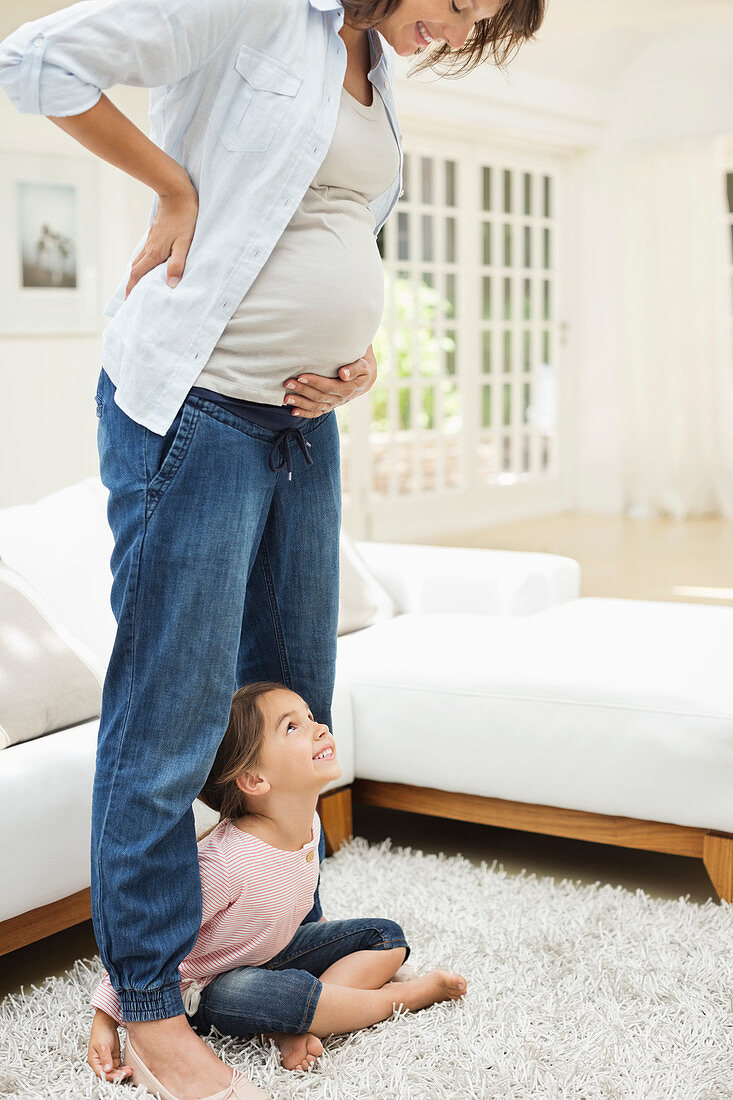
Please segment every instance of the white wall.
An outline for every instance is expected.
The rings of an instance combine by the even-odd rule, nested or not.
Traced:
[[[99,252],[100,284],[98,298],[99,331],[75,335],[56,334],[10,337],[0,332],[0,507],[32,500],[98,471],[94,393],[100,370],[101,333],[107,321],[101,311],[121,277],[130,252],[147,224],[150,201],[147,188],[96,158],[46,118],[18,113],[4,94],[0,93],[0,153],[22,151],[48,154],[50,174],[54,157],[82,157],[94,163],[99,174],[100,209],[90,214],[95,220]],[[147,130],[147,92],[139,89],[117,88],[109,96],[141,128]],[[10,23],[3,7],[4,22]]]
[[[81,157],[94,164],[99,178],[100,209],[89,214],[94,218],[99,249],[98,331],[76,335],[53,334],[11,338],[0,331],[0,507],[30,501],[98,471],[94,394],[100,370],[101,335],[107,320],[101,312],[121,277],[130,252],[147,224],[151,193],[144,186],[94,156],[44,117],[19,113],[0,90],[0,152],[28,152],[48,154],[50,173],[54,157]],[[68,5],[61,0],[2,0],[0,15],[0,39],[5,37],[21,24]],[[110,99],[147,133],[147,90],[118,87],[107,93]]]
[[[724,215],[720,145],[726,134],[733,134],[733,17],[660,34],[615,82],[609,102],[608,140],[617,169],[613,211],[618,227],[614,282],[619,289],[616,350],[617,400],[624,508],[636,515],[666,514],[675,518],[718,513],[733,519],[731,449],[733,388],[722,383],[733,367],[729,336],[729,295],[724,295]]]
[[[645,51],[628,66],[615,82],[609,101],[609,129],[618,140],[626,143],[678,141],[732,132],[733,126],[733,10],[728,17],[666,33],[662,30],[648,45]]]
[[[552,39],[545,54],[536,42],[521,69],[544,75],[553,63],[590,81],[597,70],[596,92],[605,92],[603,137],[576,157],[574,187],[578,200],[575,222],[563,229],[580,240],[568,384],[573,385],[576,413],[575,507],[587,512],[686,515],[730,510],[731,434],[730,405],[714,399],[721,372],[730,372],[729,295],[722,297],[722,192],[718,182],[721,140],[733,132],[733,13],[700,23],[682,22],[683,5],[676,4],[676,22],[644,25],[635,36],[628,26]]]

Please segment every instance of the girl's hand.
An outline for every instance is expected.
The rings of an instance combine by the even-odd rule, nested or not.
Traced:
[[[295,378],[287,379],[283,384],[287,392],[286,405],[295,409],[295,416],[309,418],[314,418],[330,411],[334,408],[368,392],[376,381],[377,373],[377,363],[371,344],[361,359],[339,368],[339,378],[334,379],[325,376],[310,374],[300,374]]]
[[[169,286],[175,286],[183,274],[186,259],[194,234],[198,213],[198,195],[186,171],[182,168],[181,187],[173,192],[159,195],[158,205],[143,248],[133,261],[125,293],[125,300],[140,279],[149,271],[168,260],[166,278]]]
[[[113,1018],[103,1011],[96,1009],[92,1025],[88,1051],[87,1062],[97,1076],[106,1081],[123,1081],[132,1074],[132,1067],[121,1066],[121,1052],[119,1036],[116,1023]]]

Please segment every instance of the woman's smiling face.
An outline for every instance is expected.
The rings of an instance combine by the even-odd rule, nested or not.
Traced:
[[[476,21],[492,17],[502,8],[504,0],[402,0],[398,8],[389,16],[375,24],[376,28],[399,55],[406,56],[427,48],[430,40],[447,43],[451,49],[457,50],[464,44]]]

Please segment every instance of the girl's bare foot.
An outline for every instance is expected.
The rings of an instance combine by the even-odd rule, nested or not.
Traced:
[[[466,993],[467,983],[463,976],[446,970],[437,970],[411,980],[387,984],[375,989],[344,987],[324,982],[310,1026],[311,1033],[320,1037],[358,1030],[389,1018],[401,1003],[405,1011],[416,1011],[440,1001],[459,999]]]
[[[459,999],[466,993],[467,985],[464,976],[445,970],[436,970],[420,977],[395,984],[394,996],[395,1004],[402,1002],[406,1010],[414,1011],[442,1001]]]
[[[307,1070],[323,1052],[323,1045],[318,1037],[310,1033],[299,1034],[276,1032],[274,1033],[264,1033],[275,1042],[281,1053],[281,1065],[288,1070]]]

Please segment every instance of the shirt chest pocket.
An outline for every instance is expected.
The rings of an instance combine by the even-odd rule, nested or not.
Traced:
[[[292,110],[295,96],[303,80],[278,60],[249,46],[243,44],[239,49],[234,65],[223,81],[221,91],[221,105],[212,118],[212,124],[219,138],[228,150],[240,152],[262,152],[268,149],[278,129],[288,112]]]

